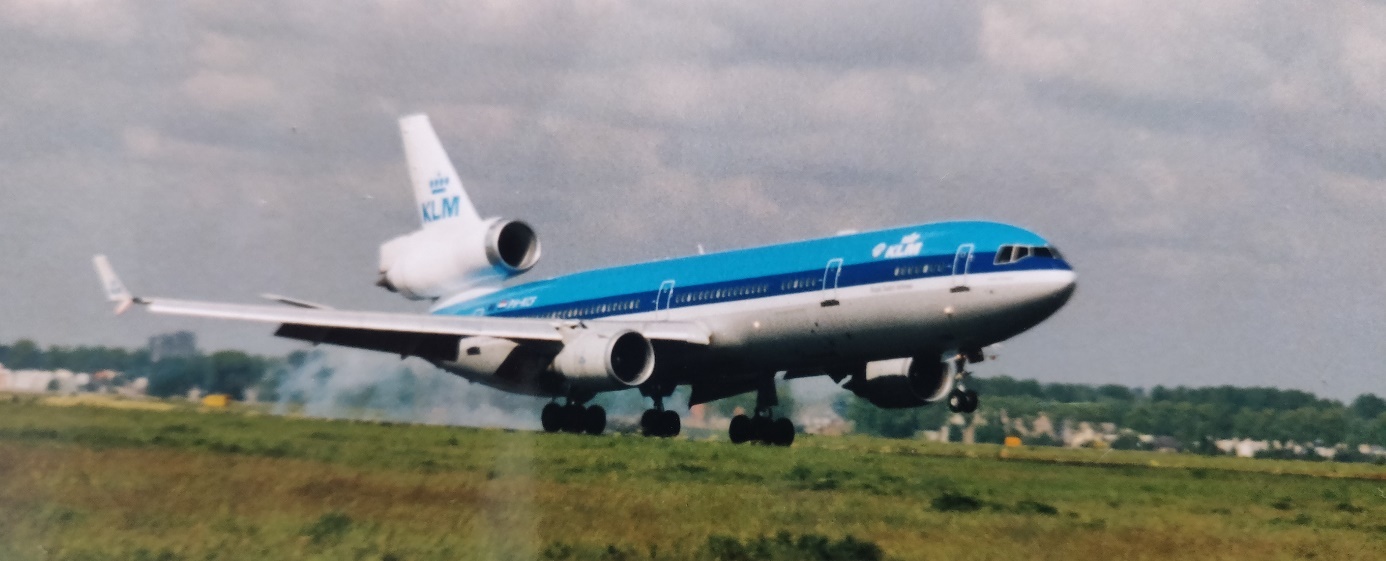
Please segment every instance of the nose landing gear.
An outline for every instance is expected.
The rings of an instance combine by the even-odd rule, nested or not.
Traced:
[[[969,358],[965,356],[959,356],[954,362],[955,377],[954,390],[949,394],[948,404],[950,411],[957,413],[974,413],[979,405],[978,393],[965,387],[966,378],[972,374],[965,369]],[[980,350],[976,354],[974,362],[980,362],[981,358]]]

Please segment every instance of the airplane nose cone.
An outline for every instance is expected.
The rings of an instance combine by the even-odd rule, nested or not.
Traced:
[[[1054,303],[1056,310],[1064,305],[1071,297],[1076,289],[1076,273],[1068,269],[1055,277],[1054,282],[1054,286],[1049,297]]]

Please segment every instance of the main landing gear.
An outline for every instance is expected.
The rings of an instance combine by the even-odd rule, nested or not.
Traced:
[[[681,431],[681,420],[678,414],[671,410],[665,410],[663,403],[663,396],[655,394],[651,396],[654,401],[654,408],[646,410],[642,415],[640,421],[641,433],[646,436],[669,438],[677,436]]]
[[[795,427],[788,418],[774,418],[772,410],[778,404],[773,377],[769,377],[757,389],[757,403],[753,416],[737,415],[732,419],[728,431],[730,440],[735,444],[754,441],[777,446],[791,446],[795,437]]]
[[[568,405],[560,405],[555,402],[548,403],[541,411],[541,425],[546,432],[554,432],[585,433],[593,435],[600,435],[606,427],[606,412],[600,405],[585,406],[570,399]]]
[[[972,413],[976,411],[979,402],[978,393],[965,387],[965,380],[971,373],[965,370],[969,358],[974,358],[973,362],[980,362],[982,358],[981,352],[977,351],[966,356],[960,356],[954,361],[955,377],[954,389],[950,394],[948,400],[949,409],[956,413]]]

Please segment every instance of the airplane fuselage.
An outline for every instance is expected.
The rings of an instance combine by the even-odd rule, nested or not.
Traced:
[[[434,307],[433,314],[534,317],[574,320],[610,318],[638,321],[696,321],[708,326],[712,342],[707,348],[680,358],[678,383],[696,383],[699,367],[750,373],[829,368],[840,365],[985,347],[1023,332],[1059,310],[1073,292],[1075,276],[1069,264],[1040,236],[1019,227],[993,222],[972,221],[925,224],[593,270],[505,288],[478,298],[445,301]],[[1012,260],[1018,248],[1044,248],[1035,254]],[[471,379],[466,368],[449,368]]]

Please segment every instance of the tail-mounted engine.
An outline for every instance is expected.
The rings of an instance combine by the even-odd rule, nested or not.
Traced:
[[[901,408],[916,407],[946,399],[952,388],[952,380],[946,363],[939,361],[937,357],[914,357],[868,362],[859,373],[855,373],[844,387],[881,408]]]
[[[473,223],[462,221],[440,222],[382,244],[380,248],[380,274],[377,285],[413,300],[435,299],[455,294],[483,283],[497,282],[528,271],[539,261],[540,243],[537,235],[529,225],[520,221],[493,218],[482,222]]]

